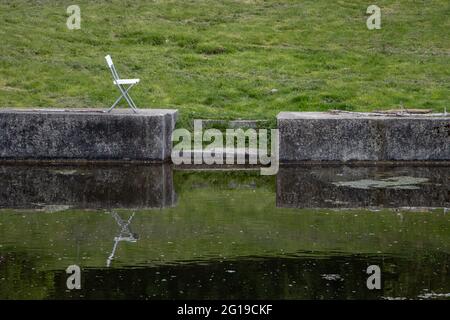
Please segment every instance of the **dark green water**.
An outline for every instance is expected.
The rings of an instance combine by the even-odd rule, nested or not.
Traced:
[[[448,167],[432,168],[283,168],[277,177],[263,177],[256,171],[200,171],[172,170],[171,166],[103,168],[81,167],[25,167],[3,166],[0,173],[0,299],[70,299],[75,298],[98,299],[233,299],[370,299],[393,298],[450,298],[450,225],[449,200]],[[67,290],[65,268],[74,264],[81,267],[81,290]],[[366,285],[368,265],[378,265],[382,272],[380,290],[369,290]],[[414,177],[399,185],[361,187],[361,180],[385,181],[393,177]],[[357,181],[356,186],[349,186],[341,181]]]

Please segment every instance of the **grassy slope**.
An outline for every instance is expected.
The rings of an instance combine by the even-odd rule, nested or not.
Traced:
[[[326,110],[330,109],[365,110],[399,107],[431,108],[441,112],[448,104],[450,89],[450,36],[450,2],[446,0],[420,1],[376,1],[382,9],[382,30],[368,31],[365,25],[367,1],[334,1],[318,0],[296,1],[224,1],[75,1],[81,6],[82,30],[67,30],[65,8],[74,1],[19,1],[0,2],[0,107],[108,107],[118,94],[113,87],[103,56],[108,53],[112,55],[123,77],[140,77],[143,81],[132,92],[139,107],[175,107],[181,110],[181,125],[186,125],[189,119],[195,117],[224,118],[272,118],[280,111]]]

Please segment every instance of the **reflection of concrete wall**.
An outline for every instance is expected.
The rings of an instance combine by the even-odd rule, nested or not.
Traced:
[[[337,166],[287,166],[280,168],[277,178],[277,207],[310,208],[344,208],[367,207],[386,207],[390,208],[401,207],[450,207],[450,167],[393,167],[383,166],[359,167]],[[392,177],[405,177],[426,178],[427,182],[417,184],[410,188],[408,186],[383,188],[372,188],[364,189],[347,186],[340,186],[332,184],[347,181],[356,181],[365,179],[380,180]]]
[[[38,208],[53,205],[66,205],[77,208],[161,208],[173,206],[176,200],[173,184],[172,167],[167,164],[154,165],[106,166],[19,166],[6,165],[0,167],[0,208]]]

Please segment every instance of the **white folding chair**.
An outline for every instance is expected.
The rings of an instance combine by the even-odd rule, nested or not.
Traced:
[[[121,93],[121,95],[107,111],[109,112],[119,103],[122,98],[124,98],[135,113],[137,113],[137,108],[134,102],[128,93],[129,90],[141,80],[139,79],[120,79],[118,74],[113,63],[110,55],[106,55],[105,58],[110,69],[113,77],[113,84],[117,86]],[[126,88],[125,85],[130,85]]]

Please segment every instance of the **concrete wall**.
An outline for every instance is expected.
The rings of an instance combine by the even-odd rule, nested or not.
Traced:
[[[445,117],[421,116],[385,116],[370,114],[363,115],[346,113],[338,114],[314,112],[282,112],[277,116],[278,126],[280,133],[280,162],[320,161],[349,161],[354,160],[381,161],[400,160],[404,161],[415,160],[430,160],[435,161],[450,160],[450,116]]]
[[[177,110],[153,109],[145,109],[136,114],[129,110],[115,110],[110,113],[104,113],[98,110],[80,110],[76,111],[68,110],[0,110],[0,159],[16,160],[21,159],[44,160],[135,160],[162,161],[170,159],[171,147],[171,134],[175,125]]]

